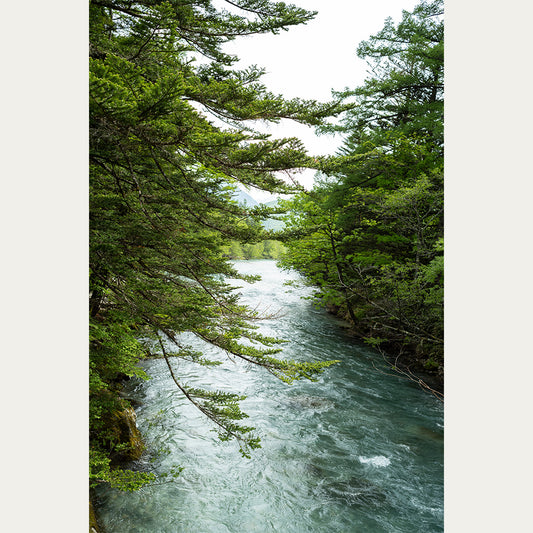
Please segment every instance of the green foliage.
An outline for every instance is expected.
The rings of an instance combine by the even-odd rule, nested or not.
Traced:
[[[284,242],[288,250],[280,262],[283,267],[298,269],[318,290],[316,297],[319,302],[350,320],[355,331],[371,345],[393,347],[398,353],[409,352],[422,360],[424,369],[442,372],[443,353],[443,40],[442,0],[421,3],[410,13],[404,12],[402,21],[396,26],[388,18],[382,31],[359,45],[358,54],[369,61],[372,73],[363,86],[340,94],[356,99],[357,105],[346,112],[339,124],[320,128],[324,131],[340,131],[346,135],[339,157],[324,160],[319,164],[322,174],[311,192],[298,194],[284,206],[290,211],[285,220]]]
[[[237,241],[233,241],[228,245],[222,247],[221,249],[223,254],[232,260],[253,259],[268,259],[275,260],[279,259],[284,252],[285,248],[281,242],[269,239],[255,244],[246,243],[242,244]]]
[[[371,75],[361,87],[339,94],[345,97],[355,97],[357,104],[347,115],[340,129],[349,135],[343,152],[350,154],[355,148],[367,152],[370,145],[386,146],[391,132],[430,143],[437,155],[442,155],[443,139],[444,43],[443,0],[420,1],[411,14],[405,10],[401,21],[396,27],[389,17],[382,30],[359,45],[357,53],[360,58],[369,61]]]
[[[250,258],[276,254],[276,245],[263,243],[266,234],[261,225],[273,210],[247,208],[231,200],[236,182],[277,193],[295,192],[277,173],[316,164],[296,138],[274,139],[253,129],[253,121],[290,119],[311,125],[324,125],[327,118],[347,108],[336,101],[324,104],[296,99],[288,101],[267,91],[260,81],[262,71],[255,66],[241,72],[231,67],[237,59],[222,52],[222,44],[242,35],[279,31],[310,20],[315,14],[282,2],[263,0],[237,0],[231,12],[216,7],[212,1],[91,0],[89,5],[90,129],[90,422],[92,478],[130,491],[153,479],[148,475],[121,470],[114,459],[125,443],[118,442],[109,421],[123,405],[117,398],[120,379],[126,376],[146,377],[136,364],[143,357],[163,353],[178,389],[211,419],[224,438],[237,438],[245,455],[260,444],[247,427],[235,423],[245,416],[237,407],[238,398],[187,390],[170,367],[170,358],[181,358],[203,365],[217,364],[182,343],[180,334],[188,331],[242,360],[256,364],[285,379],[311,377],[324,366],[275,360],[279,341],[260,336],[250,322],[260,317],[240,304],[233,288],[224,282],[225,277],[240,277],[222,252],[237,243]],[[194,56],[201,55],[208,63],[196,64]]]
[[[137,490],[146,485],[152,484],[157,480],[157,476],[151,472],[144,472],[136,471],[120,468],[112,468],[110,465],[110,459],[107,453],[98,450],[93,447],[90,450],[89,466],[90,468],[89,474],[90,482],[90,486],[93,487],[102,482],[109,483],[112,487],[123,491],[132,492]],[[163,478],[167,476],[167,474],[163,474]]]

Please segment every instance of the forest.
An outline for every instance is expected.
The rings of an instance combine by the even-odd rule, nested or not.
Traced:
[[[367,62],[370,73],[363,86],[333,92],[330,102],[286,98],[272,93],[262,83],[262,68],[236,69],[237,58],[224,52],[224,44],[245,35],[280,32],[312,20],[316,13],[288,4],[266,0],[241,0],[218,2],[210,0],[89,0],[90,131],[89,386],[90,484],[106,483],[129,492],[157,480],[153,472],[133,471],[123,465],[140,446],[123,438],[116,420],[132,406],[121,394],[121,383],[130,377],[149,378],[138,364],[139,360],[163,357],[179,394],[184,396],[204,415],[223,441],[234,440],[244,458],[262,445],[239,405],[245,395],[188,386],[176,370],[175,362],[184,359],[207,369],[220,364],[182,340],[187,332],[223,350],[234,359],[263,369],[288,384],[296,380],[315,380],[337,360],[314,361],[286,360],[281,354],[284,340],[257,332],[261,313],[242,304],[225,278],[253,279],[236,271],[231,259],[276,259],[283,268],[298,271],[313,289],[316,303],[345,320],[354,336],[375,348],[378,357],[387,357],[391,370],[423,384],[440,396],[444,376],[443,334],[444,247],[443,184],[444,33],[442,0],[423,0],[410,12],[405,11],[399,24],[388,18],[379,32],[360,43],[356,54]],[[274,139],[254,126],[262,122],[277,123],[284,118],[315,128],[320,135],[341,134],[344,142],[338,153],[322,156],[308,154],[302,142],[294,137]],[[234,198],[238,187],[267,191],[283,199],[275,205],[245,205]],[[304,167],[317,172],[311,191],[284,177]],[[266,229],[272,217],[283,220],[283,229]]]
[[[444,64],[442,2],[420,4],[395,27],[389,19],[381,31],[359,45],[357,54],[369,63],[373,74],[362,87],[336,94],[343,99],[353,97],[358,105],[343,114],[340,124],[320,126],[318,130],[342,132],[345,140],[338,157],[323,164],[313,191],[300,193],[286,204],[287,214],[286,244],[289,252],[282,259],[283,265],[297,269],[317,288],[317,298],[325,306],[349,320],[356,333],[373,345],[395,354],[395,366],[412,375],[413,371],[430,371],[443,380],[444,198],[443,170],[444,162]]]

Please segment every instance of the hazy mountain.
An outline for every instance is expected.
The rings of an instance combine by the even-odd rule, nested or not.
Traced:
[[[253,207],[259,204],[258,203],[252,196],[251,196],[243,190],[239,188],[235,192],[233,196],[233,198],[239,202],[241,204],[248,205],[246,206]]]
[[[283,221],[277,219],[275,214],[274,217],[268,219],[263,222],[264,229],[271,231],[280,231],[284,229],[285,225]],[[279,199],[276,199],[269,202],[263,203],[268,207],[276,207]]]
[[[256,201],[252,196],[240,188],[238,188],[233,195],[234,199],[240,203],[249,207],[253,207],[259,205],[260,202]],[[263,222],[263,226],[266,230],[273,231],[279,231],[283,229],[285,225],[282,221],[275,218],[269,218]],[[278,202],[278,198],[262,204],[268,207],[275,207]]]

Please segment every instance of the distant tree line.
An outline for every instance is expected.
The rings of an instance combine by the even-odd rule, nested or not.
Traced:
[[[245,243],[244,244],[237,241],[233,241],[228,245],[222,247],[221,250],[223,255],[233,260],[241,260],[264,259],[276,260],[280,259],[285,250],[285,246],[280,241],[272,240],[266,240],[260,242],[251,244]]]

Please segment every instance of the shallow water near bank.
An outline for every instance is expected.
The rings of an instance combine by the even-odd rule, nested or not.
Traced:
[[[129,495],[105,486],[97,488],[95,501],[99,518],[107,533],[150,533],[389,532],[443,532],[443,404],[410,381],[388,374],[380,355],[346,335],[338,321],[300,296],[309,296],[312,290],[286,286],[283,282],[300,279],[296,273],[281,272],[272,261],[237,261],[237,268],[245,274],[260,274],[263,280],[251,285],[238,280],[244,303],[281,316],[261,323],[261,332],[288,340],[281,358],[315,361],[337,359],[342,362],[326,370],[316,383],[298,382],[288,386],[261,369],[230,360],[214,348],[192,339],[196,346],[224,361],[223,365],[210,369],[183,362],[174,362],[175,370],[188,385],[237,392],[247,396],[240,406],[251,417],[244,422],[257,428],[263,448],[253,451],[251,459],[242,459],[235,442],[220,442],[210,423],[178,392],[162,359],[141,363],[151,377],[150,382],[129,381],[126,393],[137,401],[137,423],[147,442],[148,452],[136,466],[162,472],[179,465],[185,468],[175,481],[145,488]]]

